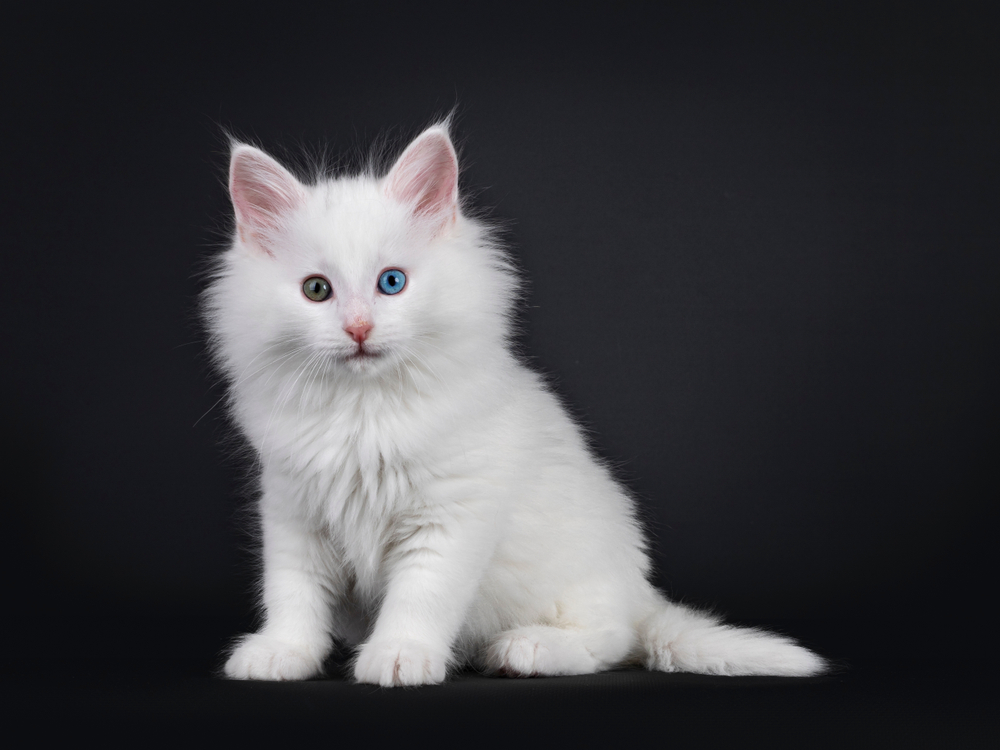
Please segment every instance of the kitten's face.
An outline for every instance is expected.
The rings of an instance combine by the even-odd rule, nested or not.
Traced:
[[[297,220],[280,243],[275,241],[272,254],[255,258],[260,287],[271,294],[266,315],[282,323],[281,338],[299,341],[318,362],[359,373],[376,373],[419,355],[421,344],[438,330],[432,300],[443,292],[439,275],[435,273],[430,238],[411,224],[408,210],[382,194],[378,182],[350,179],[313,187]]]
[[[246,336],[259,336],[259,345],[289,347],[289,357],[303,360],[303,378],[331,368],[367,376],[425,360],[463,306],[476,304],[473,298],[463,299],[457,262],[449,262],[448,234],[453,231],[457,214],[457,162],[445,131],[432,128],[408,147],[388,176],[380,180],[364,177],[336,180],[307,188],[264,153],[245,145],[235,148],[231,168],[231,191],[237,216],[240,259],[237,276],[230,279],[244,296],[243,315],[256,324]]]

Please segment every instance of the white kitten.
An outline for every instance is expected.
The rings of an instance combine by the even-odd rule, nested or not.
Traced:
[[[295,681],[319,675],[335,639],[359,647],[353,671],[357,681],[392,686],[442,682],[450,666],[472,663],[488,671],[520,676],[592,673],[636,660],[655,670],[726,674],[812,675],[823,670],[823,660],[782,636],[724,625],[712,617],[669,602],[647,582],[650,565],[632,499],[589,450],[580,431],[539,376],[521,364],[508,347],[511,307],[519,292],[516,276],[485,225],[463,214],[457,191],[458,162],[445,125],[436,125],[412,142],[385,178],[367,174],[304,185],[274,160],[251,146],[235,146],[229,179],[238,232],[206,293],[206,311],[217,357],[230,385],[232,414],[260,460],[264,627],[239,641],[224,668],[228,677]]]

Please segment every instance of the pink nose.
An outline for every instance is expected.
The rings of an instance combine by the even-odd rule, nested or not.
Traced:
[[[368,323],[356,323],[356,324],[345,327],[345,331],[352,337],[354,341],[360,344],[366,340],[370,331],[373,326]]]

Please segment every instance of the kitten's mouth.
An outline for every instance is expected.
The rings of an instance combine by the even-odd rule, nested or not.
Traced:
[[[357,361],[377,358],[381,356],[381,353],[370,349],[366,349],[363,344],[359,344],[357,350],[351,354],[347,356],[347,359]]]

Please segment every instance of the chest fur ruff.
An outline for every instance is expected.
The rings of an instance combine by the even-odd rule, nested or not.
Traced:
[[[400,520],[423,502],[422,488],[431,475],[425,440],[415,440],[412,422],[404,423],[398,415],[365,408],[366,404],[355,402],[338,409],[331,405],[305,413],[299,408],[271,416],[270,428],[255,441],[264,469],[263,481],[265,494],[273,495],[268,501],[282,504],[285,511],[295,516],[329,540],[332,552],[354,575],[359,593],[374,597],[382,586],[382,563],[393,542]]]

